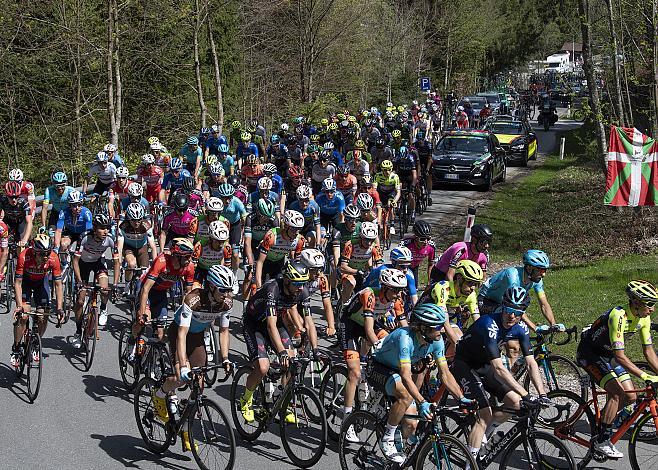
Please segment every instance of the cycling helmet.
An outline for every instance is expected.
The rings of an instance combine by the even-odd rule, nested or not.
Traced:
[[[399,289],[403,289],[407,287],[407,276],[401,271],[397,269],[391,268],[386,268],[381,271],[380,276],[380,283],[382,286],[386,286]]]
[[[328,129],[331,131],[336,131],[338,128],[339,127],[337,123],[333,122],[329,124]]]
[[[83,195],[80,191],[74,190],[69,193],[68,198],[68,203],[71,204],[82,204],[84,199]]]
[[[231,290],[236,281],[235,275],[231,269],[226,266],[220,265],[212,265],[208,271],[206,279],[207,283],[221,290]]]
[[[369,240],[375,240],[378,235],[378,227],[375,223],[371,222],[362,222],[360,230],[360,237]]]
[[[655,286],[647,281],[641,280],[633,280],[626,286],[626,292],[629,298],[634,298],[646,303],[653,303],[658,302],[658,291]]]
[[[327,192],[332,192],[336,190],[336,185],[335,180],[330,177],[325,179],[324,179],[322,183],[322,189]]]
[[[143,164],[146,165],[155,163],[155,157],[151,154],[144,154],[141,158]]]
[[[277,166],[272,163],[268,163],[263,166],[263,173],[267,175],[273,175],[277,173]]]
[[[262,198],[258,200],[257,207],[258,212],[264,217],[270,219],[274,217],[276,210],[276,206],[274,202],[269,199]]]
[[[252,135],[254,134],[256,130],[255,126],[254,126],[250,124],[246,127],[246,131]]]
[[[222,197],[230,197],[234,195],[235,193],[235,189],[231,184],[225,183],[221,185],[220,185],[217,190],[221,198]]]
[[[330,141],[325,143],[324,142],[323,149],[329,151],[333,151],[335,147],[334,143]]]
[[[240,135],[240,139],[244,142],[249,142],[251,139],[251,135],[249,132],[243,131]]]
[[[337,171],[339,175],[348,175],[350,172],[350,170],[348,166],[346,165],[342,165],[338,167]]]
[[[218,147],[218,152],[221,154],[228,154],[229,152],[229,148],[227,144],[220,144]]]
[[[210,154],[206,159],[206,164],[209,168],[212,165],[216,163],[218,163],[218,159],[216,155]]]
[[[309,142],[318,143],[320,140],[320,136],[317,134],[312,134],[309,139],[311,141]]]
[[[364,186],[369,187],[372,185],[371,179],[370,175],[363,175],[360,180],[360,181]]]
[[[330,158],[330,156],[329,152],[325,151],[324,151],[319,155],[318,160],[322,163],[324,163],[329,162]]]
[[[207,212],[222,212],[224,208],[224,206],[223,202],[220,198],[214,197],[210,197],[206,202],[205,207]]]
[[[296,260],[286,262],[283,268],[283,277],[291,281],[300,282],[304,282],[309,280],[309,271],[305,264],[300,261]]]
[[[181,192],[175,192],[173,199],[172,204],[175,209],[179,211],[184,211],[188,209],[189,205],[189,201],[188,197],[185,193]]]
[[[393,168],[393,163],[389,160],[385,160],[381,162],[380,167],[383,170],[392,170]]]
[[[455,275],[460,274],[466,281],[483,282],[484,274],[479,264],[473,261],[469,260],[462,260],[457,263],[455,270]]]
[[[300,185],[296,190],[296,195],[298,199],[310,199],[311,195],[312,192],[310,187],[306,185]]]
[[[346,115],[343,113],[339,113],[338,112],[337,117],[339,121],[344,121],[346,119]]]
[[[232,175],[227,178],[227,184],[235,188],[239,185],[240,185],[240,180],[238,176],[236,175]]]
[[[327,118],[323,118],[320,120],[320,124],[323,126],[327,126],[329,124],[329,120]]]
[[[308,146],[307,150],[308,154],[316,153],[319,152],[320,148],[316,144],[312,144]]]
[[[395,138],[400,138],[402,134],[400,130],[398,129],[392,131],[392,137]]]
[[[161,143],[159,142],[155,142],[149,145],[149,149],[153,151],[161,151],[162,149],[163,148]]]
[[[325,258],[323,254],[320,250],[310,248],[302,250],[300,257],[301,262],[309,269],[320,269],[324,268],[325,262]]]
[[[270,178],[266,177],[262,177],[258,180],[257,185],[259,190],[264,191],[269,191],[272,189],[273,185],[272,181]]]
[[[159,142],[159,138],[155,136],[152,136],[147,139],[147,143],[150,145],[154,143]]]
[[[378,138],[376,141],[376,145],[378,148],[382,148],[384,147],[386,142],[385,141],[383,138]]]
[[[351,115],[347,116],[347,118],[348,122],[353,123],[351,122],[356,122],[356,117]]]
[[[457,109],[459,111],[464,111],[464,107],[462,106],[458,106]]]
[[[127,167],[123,166],[122,166],[118,168],[117,167],[116,177],[119,178],[128,178],[129,176],[129,171]]]
[[[196,184],[194,177],[190,176],[186,176],[183,178],[182,185],[182,189],[187,192],[191,192],[195,188]]]
[[[286,123],[282,123],[280,126],[281,131],[286,132],[289,130],[289,125]]]
[[[142,220],[145,216],[145,210],[143,205],[139,203],[130,203],[126,209],[126,218],[129,220]]]
[[[100,163],[101,162],[108,162],[108,158],[107,154],[103,151],[101,151],[97,153],[96,157],[96,161]]]
[[[93,226],[96,227],[105,228],[109,228],[111,225],[111,221],[108,215],[106,214],[101,212],[96,214],[93,219]]]
[[[471,237],[482,241],[486,240],[490,241],[493,237],[493,232],[489,226],[485,224],[475,224],[471,229]]]
[[[390,258],[391,262],[402,263],[408,264],[412,262],[413,258],[412,252],[409,248],[402,246],[391,249]]]
[[[239,184],[236,189],[236,192],[239,192],[243,194],[243,195],[247,195],[248,193],[248,188],[243,184]]]
[[[35,236],[32,246],[35,252],[45,253],[50,252],[52,248],[50,236],[45,233],[42,233]]]
[[[360,193],[357,197],[356,201],[356,205],[363,211],[369,211],[373,209],[374,205],[374,201],[371,195],[367,193]]]
[[[271,144],[275,145],[280,144],[280,136],[277,134],[275,134],[271,136],[270,140]]]
[[[194,251],[194,245],[189,239],[185,238],[176,238],[172,241],[170,250],[173,255],[191,256]]]
[[[365,149],[365,144],[363,140],[359,139],[354,143],[355,150],[356,149],[361,150]]]
[[[353,204],[348,204],[345,208],[343,212],[344,217],[347,219],[359,219],[361,216],[361,210],[357,206]]]
[[[103,149],[106,152],[113,152],[117,150],[117,147],[113,144],[109,143],[105,145]]]
[[[525,288],[518,286],[514,286],[506,289],[503,295],[502,304],[504,307],[508,307],[515,310],[524,311],[527,309],[530,303],[530,298]]]
[[[448,315],[445,307],[432,303],[425,303],[416,305],[411,313],[411,322],[417,324],[434,327],[444,324]]]
[[[231,126],[233,129],[237,129],[241,128],[242,125],[240,121],[236,120],[233,120],[235,121],[232,121]]]
[[[408,150],[406,146],[402,145],[398,150],[399,156],[404,158],[407,154]]]
[[[197,137],[195,136],[189,136],[186,141],[187,145],[198,145],[199,141]]]
[[[302,178],[304,173],[302,168],[300,166],[296,165],[291,165],[288,169],[288,173],[289,177],[294,178]]]
[[[219,175],[221,176],[225,175],[225,171],[223,167],[220,163],[216,162],[211,164],[210,163],[209,171],[211,175]]]
[[[229,230],[226,224],[222,221],[217,220],[210,223],[208,227],[209,233],[210,238],[214,239],[218,241],[227,241],[229,238]]]
[[[300,212],[293,210],[285,210],[284,217],[284,221],[286,225],[295,228],[300,229],[304,227],[305,221],[304,216]]]
[[[169,165],[170,170],[175,171],[182,170],[183,166],[183,161],[179,158],[172,158]]]
[[[134,182],[129,184],[127,191],[128,195],[132,197],[141,197],[143,194],[143,186],[136,182]]]
[[[246,163],[249,165],[252,165],[257,164],[259,159],[258,158],[255,154],[249,154],[246,159]]]
[[[64,172],[57,172],[53,174],[52,178],[52,182],[55,184],[64,184],[68,181],[67,176]]]
[[[432,229],[430,224],[423,220],[419,220],[414,223],[413,228],[413,232],[417,237],[422,238],[430,238]]]
[[[10,181],[5,184],[5,194],[10,197],[16,197],[20,196],[21,192],[21,185],[19,182],[15,181]]]
[[[544,252],[540,250],[531,249],[526,252],[523,257],[523,261],[524,265],[528,266],[536,267],[542,269],[548,269],[550,266],[550,261],[548,255]]]

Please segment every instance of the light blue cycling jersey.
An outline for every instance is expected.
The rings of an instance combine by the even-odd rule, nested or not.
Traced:
[[[188,165],[196,165],[197,159],[201,159],[203,157],[203,153],[199,145],[194,152],[188,145],[189,144],[184,144],[180,149],[179,153],[184,159]]]
[[[320,209],[318,205],[314,200],[310,200],[308,206],[306,210],[302,210],[300,205],[299,200],[295,200],[290,204],[289,209],[294,210],[300,212],[304,216],[305,222],[305,226],[315,226],[320,224],[320,220],[319,216],[320,212]]]
[[[515,287],[519,286],[525,288],[529,293],[531,288],[539,295],[544,292],[543,279],[537,283],[529,280],[526,284],[523,284],[524,267],[511,267],[498,272],[487,280],[480,289],[478,296],[481,299],[486,299],[501,305],[504,293],[509,287]]]
[[[68,207],[68,196],[70,192],[74,190],[74,188],[67,185],[64,191],[61,196],[54,186],[50,186],[46,188],[44,196],[44,202],[52,204],[53,211],[61,211]]]
[[[210,305],[201,301],[200,296],[206,294],[201,294],[199,288],[188,294],[194,297],[194,293],[198,294],[192,301],[192,308],[185,302],[178,308],[174,314],[174,321],[177,325],[190,328],[188,333],[196,334],[201,333],[212,326],[212,325],[218,319],[221,327],[229,327],[230,313],[233,303],[232,299],[226,298],[222,305]]]
[[[164,175],[164,176],[161,188],[165,190],[169,190],[172,193],[181,188],[185,177],[191,176],[187,169],[182,169],[177,177],[170,171]]]
[[[227,205],[226,202],[222,215],[232,224],[237,223],[242,217],[246,217],[247,213],[246,209],[243,203],[236,197],[233,195],[231,200]]]
[[[389,268],[395,268],[391,263],[388,264],[384,264],[372,269],[364,281],[363,287],[378,288],[378,290],[381,286],[380,281],[380,275],[383,270]],[[408,269],[406,273],[408,289],[409,296],[417,295],[417,290],[415,280],[415,278],[411,269]]]
[[[82,206],[80,213],[75,221],[73,219],[73,215],[70,208],[67,207],[59,213],[56,229],[61,230],[75,234],[81,234],[92,229],[92,212],[87,208]]]
[[[320,208],[321,213],[327,215],[336,215],[343,212],[345,208],[345,201],[343,195],[339,192],[335,192],[333,197],[329,199],[323,189],[316,198],[316,202]]]
[[[128,205],[132,203],[133,202],[131,196],[127,196],[122,199],[120,204],[123,211],[125,212],[127,209]],[[142,196],[140,199],[139,203],[143,206],[146,213],[147,213],[148,215],[150,206],[148,200]]]
[[[231,174],[230,169],[235,166],[235,162],[233,157],[229,155],[225,155],[227,156],[223,159],[218,157],[218,161],[222,166],[227,176]]]
[[[431,343],[427,343],[421,346],[416,333],[409,327],[401,327],[396,329],[384,338],[381,344],[373,353],[373,358],[378,362],[394,370],[399,371],[403,363],[414,364],[431,355],[435,362],[445,361],[445,346],[442,338]]]

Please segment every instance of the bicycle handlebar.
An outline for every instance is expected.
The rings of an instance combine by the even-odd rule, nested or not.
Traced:
[[[578,329],[576,325],[575,325],[570,328],[566,329],[563,333],[567,335],[566,339],[562,341],[557,341],[553,344],[560,346],[565,345],[571,342],[573,340],[571,339],[576,339],[578,334]]]

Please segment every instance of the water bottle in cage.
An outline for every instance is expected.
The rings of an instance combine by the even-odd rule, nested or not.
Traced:
[[[265,378],[264,384],[265,394],[265,399],[267,403],[272,403],[275,401],[274,396],[275,391],[276,387],[276,384],[270,381]]]
[[[211,340],[211,335],[213,335],[212,331],[208,329],[208,330],[205,331],[204,335],[204,339],[205,347],[207,355],[207,359],[208,363],[209,363],[213,362],[214,358],[214,349]]]

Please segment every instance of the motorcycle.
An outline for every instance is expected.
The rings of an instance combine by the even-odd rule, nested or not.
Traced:
[[[538,116],[538,124],[544,126],[544,131],[548,131],[551,125],[555,124],[558,119],[557,110],[553,107],[548,105],[544,105],[541,110]]]

